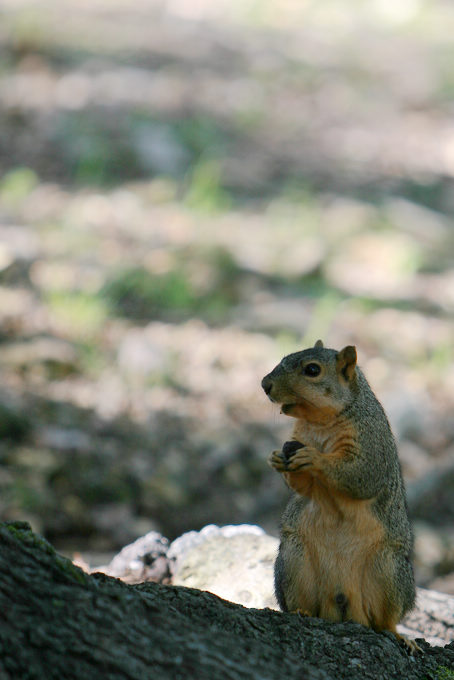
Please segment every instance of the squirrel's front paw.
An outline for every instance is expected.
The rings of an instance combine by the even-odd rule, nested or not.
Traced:
[[[280,472],[284,472],[288,470],[288,464],[296,452],[301,449],[304,445],[300,442],[293,440],[284,443],[281,451],[277,450],[273,451],[268,460],[269,464],[275,469]]]
[[[274,450],[268,459],[269,465],[279,472],[284,472],[287,468],[287,462],[283,455],[282,451],[278,450]]]
[[[321,458],[320,452],[316,448],[304,446],[296,450],[287,461],[286,471],[293,472],[301,471],[305,469],[318,467],[318,464]]]

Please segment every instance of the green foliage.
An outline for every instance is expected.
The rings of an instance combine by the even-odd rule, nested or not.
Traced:
[[[29,435],[31,428],[31,423],[27,414],[23,412],[18,413],[4,404],[0,403],[0,440],[6,440],[10,442],[21,442]]]
[[[28,7],[24,6],[17,14],[11,14],[8,12],[4,12],[2,18],[2,23],[6,24],[4,28],[8,26],[11,41],[17,53],[22,54],[29,52],[35,52],[41,49],[46,44],[47,38],[45,25],[43,23],[43,12],[37,7]]]
[[[83,456],[71,453],[63,466],[54,472],[49,480],[49,486],[57,499],[57,503],[62,504],[61,513],[65,512],[80,523],[79,530],[84,526],[84,508],[96,504],[131,502],[136,492],[136,487],[120,463],[107,467],[104,460],[96,452],[92,452],[90,456]],[[77,488],[77,504],[72,508],[59,499],[68,499],[73,493]]]
[[[214,160],[201,160],[193,169],[189,177],[189,183],[185,198],[185,202],[187,206],[196,211],[203,213],[214,214],[226,211],[231,207],[231,200],[227,191],[222,187],[221,178],[221,169],[219,163]]]
[[[211,285],[204,290],[198,299],[198,310],[202,316],[213,322],[219,322],[224,320],[228,311],[241,297],[242,276],[243,272],[230,252],[226,249],[222,247],[215,247],[201,254],[211,273]]]
[[[110,306],[113,312],[123,316],[142,319],[157,316],[165,310],[171,311],[188,309],[195,303],[195,293],[183,272],[176,270],[172,270],[166,273],[157,275],[142,267],[130,267],[114,273],[102,289],[101,294]]]
[[[452,364],[454,357],[454,350],[450,342],[444,342],[435,347],[430,360],[433,371],[440,376],[442,376],[446,374]]]
[[[100,329],[106,320],[108,311],[106,303],[100,296],[77,291],[73,292],[65,291],[53,291],[47,294],[47,302],[57,321],[64,330],[72,337],[83,340],[94,336]]]
[[[439,666],[436,671],[437,675],[437,680],[454,680],[454,670],[450,670],[450,669],[444,666]]]
[[[56,137],[63,146],[69,171],[74,180],[79,184],[100,185],[110,185],[116,182],[141,176],[144,172],[130,139],[130,134],[127,117],[120,120],[113,116],[106,119],[97,112],[79,112],[76,114],[67,114],[61,120],[58,128],[55,133]]]
[[[0,182],[0,201],[8,207],[13,208],[20,204],[31,192],[35,188],[38,183],[38,177],[34,171],[25,167],[19,167],[10,171],[4,175]]]
[[[186,250],[175,254],[173,267],[166,272],[157,274],[143,267],[130,267],[113,272],[101,291],[101,295],[108,305],[113,314],[143,320],[159,317],[183,318],[197,314],[211,322],[217,323],[224,319],[229,309],[239,298],[240,293],[241,271],[230,253],[222,247],[190,251]],[[203,282],[197,275],[202,268],[206,273]]]
[[[33,482],[29,479],[17,479],[10,493],[14,499],[14,504],[27,512],[34,512],[39,513],[43,507],[43,498],[41,493],[37,489],[33,487]]]
[[[174,122],[174,128],[177,135],[186,148],[190,151],[196,161],[209,153],[210,157],[219,156],[225,149],[226,137],[225,133],[212,117],[200,115],[189,117],[185,117]]]
[[[328,290],[320,297],[314,305],[310,323],[306,330],[303,340],[303,346],[311,346],[317,339],[326,337],[333,322],[338,312],[339,304],[342,298],[335,291]]]
[[[179,150],[180,157],[175,163],[175,167],[163,172],[181,179],[191,161],[196,166],[205,158],[220,158],[225,152],[226,136],[213,119],[206,116],[186,117],[170,121],[161,119],[145,111],[130,111],[121,115],[111,111],[107,117],[97,109],[77,111],[77,115],[68,111],[59,119],[59,123],[54,132],[54,140],[63,150],[66,165],[72,179],[80,184],[97,185],[111,185],[120,181],[142,177],[146,174],[162,173],[162,168],[158,165],[155,169],[152,156],[147,158],[147,152],[143,148],[140,132],[147,129],[166,130],[168,139],[163,148],[171,154],[173,149]],[[158,150],[158,155],[164,152]]]

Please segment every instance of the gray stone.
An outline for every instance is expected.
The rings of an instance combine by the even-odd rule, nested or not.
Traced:
[[[123,548],[111,561],[108,565],[98,567],[92,571],[101,572],[119,578],[128,583],[140,583],[146,581],[152,581],[160,583],[169,583],[169,565],[167,557],[168,540],[156,531],[151,531]]]

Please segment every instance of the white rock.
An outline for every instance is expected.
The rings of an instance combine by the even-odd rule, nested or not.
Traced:
[[[257,526],[246,525],[218,527],[210,524],[199,532],[189,532],[172,542],[167,556],[175,560],[173,568],[173,584],[201,589],[211,592],[227,600],[241,604],[246,607],[263,608],[267,607],[278,609],[274,594],[273,577],[273,568],[278,546],[278,539],[267,535]]]

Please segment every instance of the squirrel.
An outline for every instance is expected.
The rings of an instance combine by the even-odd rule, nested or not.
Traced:
[[[325,348],[319,339],[314,347],[288,355],[262,380],[262,387],[271,401],[281,405],[281,412],[296,419],[291,440],[269,457],[269,464],[281,474],[294,494],[288,503],[281,520],[279,549],[274,568],[275,592],[281,610],[338,622],[352,620],[378,631],[388,631],[405,644],[411,654],[422,650],[415,641],[406,639],[397,632],[396,625],[415,605],[415,587],[412,560],[413,541],[403,480],[394,437],[384,410],[357,364],[356,348],[348,345],[340,351]]]

